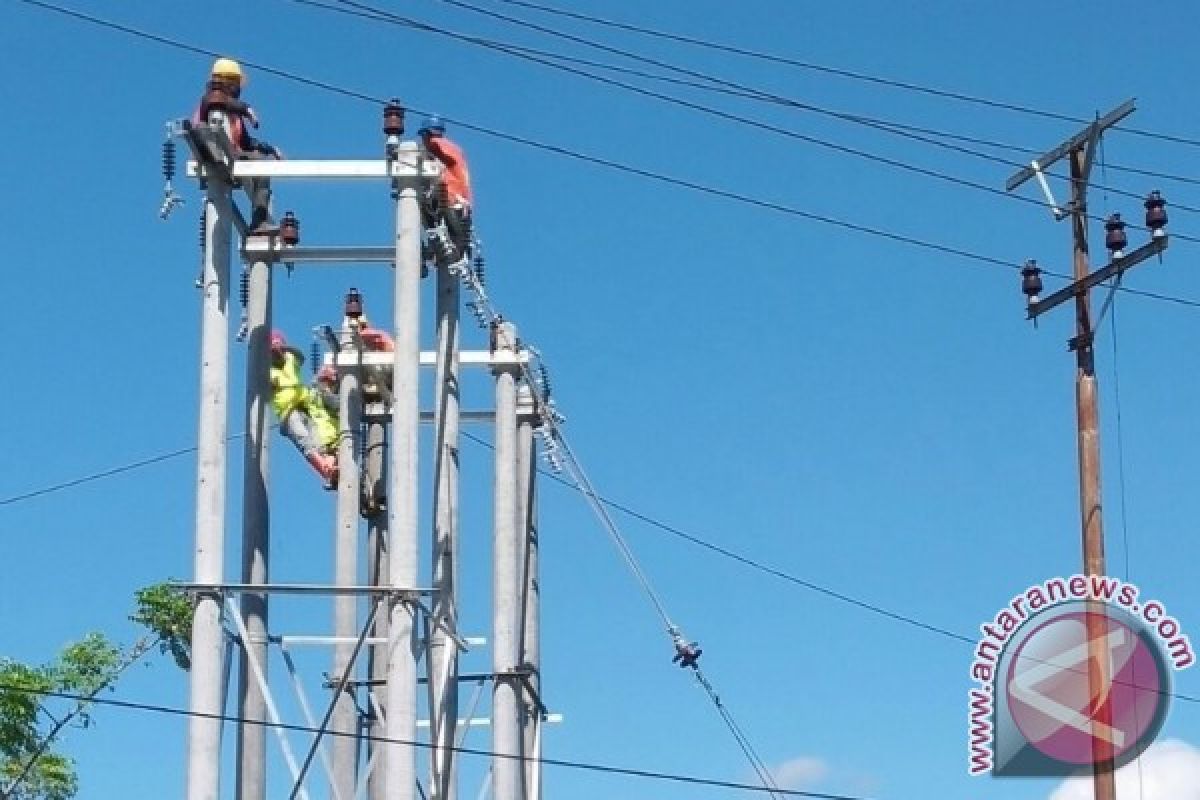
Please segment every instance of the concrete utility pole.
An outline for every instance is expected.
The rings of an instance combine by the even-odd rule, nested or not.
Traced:
[[[460,294],[459,281],[445,266],[437,269],[437,339],[434,410],[434,503],[432,549],[432,616],[435,623],[431,629],[427,663],[429,686],[431,755],[430,760],[430,792],[432,800],[456,800],[456,727],[458,711],[458,644],[447,635],[447,628],[457,633],[458,617],[456,591],[458,541],[459,431],[460,392],[459,387],[459,336]]]
[[[269,584],[269,471],[268,466],[271,388],[270,384],[271,264],[262,258],[252,261],[249,267],[249,292],[247,306],[246,403],[242,554],[242,581],[247,584]],[[238,716],[246,720],[267,721],[267,708],[261,685],[255,680],[248,659],[254,659],[266,675],[268,650],[268,599],[266,593],[246,593],[241,596],[241,610],[247,635],[240,652]],[[244,724],[238,726],[237,797],[241,800],[266,800],[266,745],[267,729],[264,725]]]
[[[359,370],[355,367],[341,371],[339,390],[339,421],[337,519],[334,554],[335,584],[339,586],[357,585],[360,487],[358,462],[361,401]],[[335,709],[331,721],[333,782],[331,796],[343,800],[353,799],[356,782],[358,714],[352,682],[335,700]],[[336,678],[344,673],[355,653],[355,641],[358,633],[357,614],[358,596],[344,593],[334,598],[334,624],[336,640],[331,676]],[[356,349],[356,335],[342,335],[342,349]]]
[[[494,682],[492,712],[493,744],[493,797],[497,800],[519,800],[523,783],[521,762],[514,757],[520,756],[522,738],[520,704],[522,690],[518,673],[520,656],[518,591],[521,578],[520,549],[517,514],[517,453],[516,366],[503,365],[492,368],[496,383],[495,424],[493,597],[493,662]],[[515,325],[501,322],[495,334],[495,351],[515,353],[517,337]]]
[[[496,800],[538,800],[536,764],[527,775],[519,758],[540,748],[537,552],[533,480],[535,407],[528,387],[518,389],[520,366],[528,361],[511,324],[497,328],[495,348],[460,351],[460,277],[443,268],[437,274],[437,351],[421,353],[422,220],[419,196],[423,181],[437,180],[442,169],[411,142],[401,142],[403,109],[393,102],[385,108],[386,158],[374,160],[237,160],[221,117],[203,125],[178,124],[195,157],[187,170],[207,188],[194,582],[180,585],[199,594],[194,620],[189,731],[187,800],[218,800],[225,659],[220,599],[241,592],[241,608],[229,618],[243,642],[238,711],[250,723],[238,726],[238,800],[265,800],[265,735],[277,735],[296,798],[306,797],[304,778],[316,758],[330,771],[332,798],[356,798],[362,730],[370,734],[366,792],[371,800],[414,800],[423,791],[417,775],[418,656],[427,656],[431,726],[430,798],[457,800],[455,751],[468,730],[458,723],[459,651],[466,646],[458,630],[459,440],[462,419],[496,422],[493,717],[497,759],[493,766]],[[330,361],[338,367],[341,440],[332,586],[269,581],[267,458],[272,264],[286,265],[342,263],[394,265],[394,351],[357,351],[358,342],[341,341]],[[396,200],[394,240],[381,246],[299,246],[298,219],[285,214],[277,235],[244,238],[242,256],[251,262],[249,276],[244,531],[241,583],[222,580],[225,506],[229,264],[233,225],[246,235],[246,224],[231,201],[231,188],[257,179],[388,180]],[[313,738],[302,765],[297,763],[287,731],[251,723],[291,723],[280,716],[265,668],[268,642],[279,643],[305,719],[314,719],[288,647],[303,644],[334,645],[332,674],[338,687],[320,725],[333,741]],[[272,635],[267,626],[267,597],[274,594],[334,597],[334,636]],[[429,584],[421,587],[418,557],[419,424],[433,418],[433,505]],[[496,384],[497,411],[461,411],[460,372],[469,368],[492,369]],[[355,656],[369,643],[370,719],[365,726],[354,698]],[[381,596],[388,602],[387,614],[373,615],[361,631],[357,625],[359,598]],[[433,413],[420,411],[420,368],[435,367]],[[367,517],[367,584],[358,586],[359,515]],[[359,454],[360,423],[366,422],[367,449]]]
[[[1028,316],[1033,319],[1074,297],[1076,313],[1076,336],[1069,342],[1076,355],[1076,397],[1081,525],[1084,571],[1090,575],[1105,575],[1097,395],[1094,352],[1095,328],[1089,298],[1090,289],[1109,279],[1120,280],[1126,270],[1163,251],[1168,243],[1161,224],[1151,226],[1152,242],[1126,255],[1123,242],[1110,244],[1114,256],[1110,264],[1094,273],[1089,271],[1087,188],[1094,158],[1102,133],[1134,111],[1133,101],[1128,101],[1013,175],[1006,184],[1009,191],[1036,176],[1057,219],[1071,218],[1073,242],[1073,283],[1039,301],[1040,271],[1032,263],[1026,267],[1024,288],[1029,300]],[[1106,645],[1107,613],[1102,602],[1089,603],[1087,618],[1089,697],[1107,697],[1112,681],[1110,654]],[[1103,736],[1093,734],[1093,789],[1095,800],[1116,800],[1113,748]],[[1057,206],[1042,172],[1063,158],[1070,158],[1071,200],[1065,211]],[[1112,724],[1110,708],[1106,703],[1093,719],[1093,730]],[[1116,228],[1124,239],[1124,225],[1116,217]]]
[[[526,672],[522,722],[523,732],[522,753],[525,758],[523,775],[525,800],[540,800],[540,754],[542,713],[540,677],[540,616],[539,549],[536,496],[537,461],[534,429],[538,422],[532,388],[524,382],[518,387],[517,404],[518,423],[517,437],[517,533],[522,545],[521,629],[519,638],[521,645],[521,667]]]
[[[205,212],[205,242],[201,331],[201,363],[197,460],[198,464],[194,566],[194,582],[216,584],[223,582],[226,485],[229,329],[228,304],[233,213],[230,184],[213,175],[208,181]],[[221,722],[213,716],[223,712],[224,633],[221,622],[221,599],[218,593],[208,591],[200,593],[193,613],[192,654],[188,751],[187,800],[217,800],[219,789],[219,769]]]
[[[390,449],[389,529],[392,537],[389,558],[391,588],[398,590],[413,589],[418,582],[418,506],[419,358],[421,251],[421,221],[418,197],[419,179],[416,174],[396,179],[394,186],[397,198],[396,209],[394,323],[396,334],[393,369],[392,439]],[[387,733],[392,741],[386,749],[386,783],[389,800],[412,800],[416,794],[416,748],[404,743],[416,741],[416,695],[418,648],[415,598],[391,596],[388,647]],[[421,155],[415,142],[400,142],[397,151],[397,161],[419,164]]]
[[[376,510],[368,517],[367,554],[368,584],[379,587],[388,585],[387,509],[379,510],[378,502],[386,493],[385,459],[386,455],[386,426],[382,420],[374,417],[367,422],[366,478],[369,490],[376,503]],[[368,744],[369,760],[374,758],[374,765],[368,780],[368,800],[386,800],[383,763],[381,741],[387,734],[382,713],[387,673],[386,648],[378,645],[370,648],[368,670],[371,682],[368,732],[371,739]],[[377,640],[387,641],[388,614],[377,614],[372,635]]]

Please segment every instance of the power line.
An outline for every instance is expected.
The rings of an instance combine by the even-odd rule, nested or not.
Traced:
[[[0,507],[71,488],[176,458],[196,451],[198,446],[190,446],[152,456],[105,470],[88,474],[77,478],[46,486],[20,494],[0,499]],[[246,437],[244,431],[226,437],[227,442]],[[270,427],[274,429],[279,426],[275,424]]]
[[[365,741],[424,749],[438,747],[465,755],[533,762],[548,766],[652,780],[762,793],[773,791],[783,795],[821,800],[870,800],[864,797],[787,789],[769,790],[753,784],[584,761],[497,753],[493,751],[459,746],[437,745],[428,742],[329,730],[324,734],[333,737],[351,737]],[[319,729],[311,726],[246,718],[234,715],[209,713],[152,703],[96,697],[86,699],[90,703],[100,705],[159,714],[260,726],[292,732],[315,734]],[[43,691],[23,686],[0,683],[0,690],[77,701],[85,698],[81,695],[58,691]]]
[[[626,31],[792,67],[956,101],[1060,121],[1088,124],[1091,120],[1025,105],[996,100],[979,96],[814,63],[731,45],[588,15],[524,0],[498,0],[504,3]],[[1200,146],[1199,139],[1116,125],[1116,129],[1130,134],[1193,146]],[[441,0],[456,5],[460,4],[454,0]]]
[[[973,252],[960,248],[843,220],[804,210],[782,203],[755,197],[571,149],[567,147],[505,132],[459,118],[444,117],[449,121],[463,128],[489,137],[684,189],[890,241],[979,262],[1019,270],[1014,262]],[[196,54],[218,57],[220,53],[39,0],[17,0],[22,3],[65,15],[81,21]],[[242,58],[245,65],[280,78],[347,97],[381,105],[387,102],[386,98],[370,95]],[[1118,289],[1130,294],[1190,307],[1200,307],[1200,301],[1122,286]],[[1070,275],[1045,269],[1043,274],[1069,280]],[[423,109],[410,108],[421,114]]]
[[[889,609],[802,578],[753,558],[713,543],[677,527],[607,497],[597,496],[597,500],[606,506],[707,551],[787,582],[880,616],[948,638],[975,646],[976,639]],[[574,491],[580,490],[571,483],[549,470],[539,469],[540,474]],[[466,430],[461,435],[477,444],[490,449],[494,445]]]
[[[502,51],[591,79],[700,111],[842,152],[1009,198],[1014,196],[997,188],[891,159],[718,110],[588,73],[541,61],[535,57],[521,54],[514,49],[637,75],[642,78],[686,85],[703,91],[718,92],[796,109],[836,119],[1010,167],[1023,168],[1026,164],[932,138],[923,134],[1007,148],[1011,146],[914,126],[899,124],[883,119],[837,111],[770,92],[621,48],[483,8],[464,0],[441,0],[441,2],[514,25],[711,83],[716,86],[670,78],[612,65],[602,64],[457,33],[349,0],[335,0],[343,5],[355,7],[390,17],[393,21]],[[1102,187],[1123,195],[1141,200],[1142,194],[1112,187]],[[1173,204],[1180,210],[1200,214],[1200,208],[1182,204]],[[314,0],[293,0],[312,5],[322,5]],[[1041,200],[1019,197],[1040,206]],[[1052,175],[1062,180],[1070,180],[1066,175]]]
[[[716,554],[773,576],[871,612],[974,647],[978,645],[978,639],[946,629],[856,598],[795,576],[749,557],[711,543],[699,537],[611,500],[598,496],[598,500],[605,505]],[[1165,690],[1158,687],[1157,693],[1190,703],[1200,704],[1200,697]],[[574,491],[580,491],[576,486],[551,472],[538,468],[540,474]],[[493,447],[491,443],[465,431],[461,435],[489,449]],[[1154,688],[1124,681],[1113,681],[1119,684],[1144,689]],[[1065,671],[1085,674],[1080,669],[1067,669]]]
[[[344,9],[316,0],[291,0],[296,3],[444,36],[495,51],[690,110],[898,169],[1040,208],[1045,205],[1042,199],[1011,193],[994,186],[834,142],[614,79],[545,59],[506,44],[449,30],[352,0],[336,0]],[[967,148],[892,129],[882,124],[800,103],[807,110],[815,110],[940,147],[1016,167],[1024,165]],[[700,75],[668,64],[535,25],[535,29],[617,53],[662,67]],[[521,20],[490,12],[459,0],[440,1],[525,25]],[[1172,236],[1180,240],[1200,244],[1200,237],[1173,231]],[[1141,194],[1105,186],[1113,192],[1141,199]],[[1183,211],[1200,212],[1200,207],[1180,206]],[[1104,217],[1089,215],[1089,219],[1103,223]],[[784,100],[785,104],[798,105],[793,101]],[[705,77],[710,80],[721,82],[719,78]]]
[[[98,480],[172,459],[196,451],[196,445],[171,451],[70,480],[50,485],[34,490],[5,498],[0,500],[0,506],[8,505],[81,485]]]
[[[520,362],[519,369],[530,391],[539,386],[543,394],[535,396],[534,409],[548,448],[554,448],[556,467],[562,465],[571,479],[571,485],[583,495],[662,621],[675,652],[674,661],[679,661],[679,666],[691,669],[696,680],[703,688],[744,755],[773,798],[777,796],[778,788],[769,769],[756,751],[746,735],[723,704],[719,695],[698,664],[701,652],[693,641],[690,645],[681,630],[672,620],[661,598],[637,559],[620,529],[602,502],[581,461],[570,444],[561,425],[563,418],[554,408],[545,379],[545,365],[535,348],[529,347],[542,371],[540,384],[530,363]],[[473,303],[479,325],[488,327],[496,339],[493,343],[515,351],[522,349],[521,342],[512,340],[504,322],[504,317],[498,313],[476,271],[469,268],[460,271],[462,281],[474,295]],[[565,454],[565,460],[559,457],[559,453]]]

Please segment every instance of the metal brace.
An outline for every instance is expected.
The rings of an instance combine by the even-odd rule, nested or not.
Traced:
[[[1068,212],[1058,205],[1051,189],[1038,161],[1035,159],[1029,163],[1041,188],[1053,215],[1056,221],[1061,221],[1068,216]]]

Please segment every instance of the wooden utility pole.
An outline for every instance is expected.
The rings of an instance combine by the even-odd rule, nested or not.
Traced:
[[[1012,176],[1005,187],[1010,191],[1031,178],[1037,179],[1057,220],[1071,218],[1073,241],[1072,284],[1039,301],[1041,283],[1036,265],[1031,261],[1022,272],[1026,279],[1023,288],[1029,299],[1028,316],[1032,319],[1074,297],[1076,310],[1076,334],[1068,344],[1076,355],[1076,397],[1081,527],[1084,573],[1090,575],[1105,575],[1097,390],[1094,351],[1095,328],[1090,303],[1090,289],[1111,279],[1118,283],[1126,270],[1167,248],[1164,213],[1157,225],[1148,223],[1152,234],[1150,243],[1128,254],[1124,252],[1124,225],[1117,214],[1106,227],[1119,234],[1119,241],[1106,242],[1113,255],[1109,264],[1092,274],[1089,268],[1087,189],[1096,149],[1104,131],[1135,111],[1131,99]],[[1087,623],[1089,696],[1096,705],[1092,718],[1093,791],[1095,800],[1116,800],[1113,744],[1096,731],[1112,728],[1111,705],[1105,701],[1111,691],[1112,667],[1106,640],[1108,618],[1103,601],[1093,601],[1088,604]],[[1065,210],[1057,205],[1042,171],[1065,157],[1070,161],[1071,200]]]
[[[1076,398],[1082,544],[1085,575],[1102,575],[1106,573],[1103,530],[1098,417],[1093,331],[1089,290],[1076,293]],[[1072,201],[1071,206],[1073,241],[1073,279],[1077,282],[1087,277],[1090,269],[1087,236],[1087,216],[1086,195],[1091,151],[1093,143],[1086,149],[1077,147],[1070,155]],[[1107,619],[1102,602],[1089,603],[1086,620],[1089,696],[1094,699],[1107,696],[1111,680],[1111,663],[1106,643]],[[1112,747],[1107,741],[1092,733],[1094,800],[1116,800]],[[1101,702],[1093,717],[1094,723],[1112,728],[1111,706]]]

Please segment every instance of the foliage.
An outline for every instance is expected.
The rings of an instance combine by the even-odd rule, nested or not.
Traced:
[[[111,688],[121,673],[157,645],[163,653],[169,653],[182,669],[190,668],[192,605],[187,595],[165,583],[144,588],[136,593],[136,612],[129,618],[147,628],[150,634],[127,648],[120,647],[98,632],[66,645],[55,661],[35,667],[0,657],[0,798],[7,800],[70,800],[79,788],[73,760],[51,749],[59,734],[69,726],[86,728],[92,723],[88,711],[96,694]],[[55,697],[58,692],[68,697]]]
[[[139,590],[136,594],[137,611],[129,618],[151,631],[157,638],[159,648],[164,653],[169,653],[181,669],[188,670],[190,665],[193,605],[189,597],[181,590],[167,583],[159,583]]]
[[[101,634],[92,632],[79,641],[68,644],[53,663],[35,667],[7,659],[0,660],[0,777],[10,800],[68,800],[78,789],[74,765],[70,759],[48,749],[51,741],[69,723],[84,727],[90,724],[85,700],[75,701],[74,707],[53,713],[50,706],[59,705],[50,693],[60,692],[89,698],[110,685],[127,661],[128,655]]]

